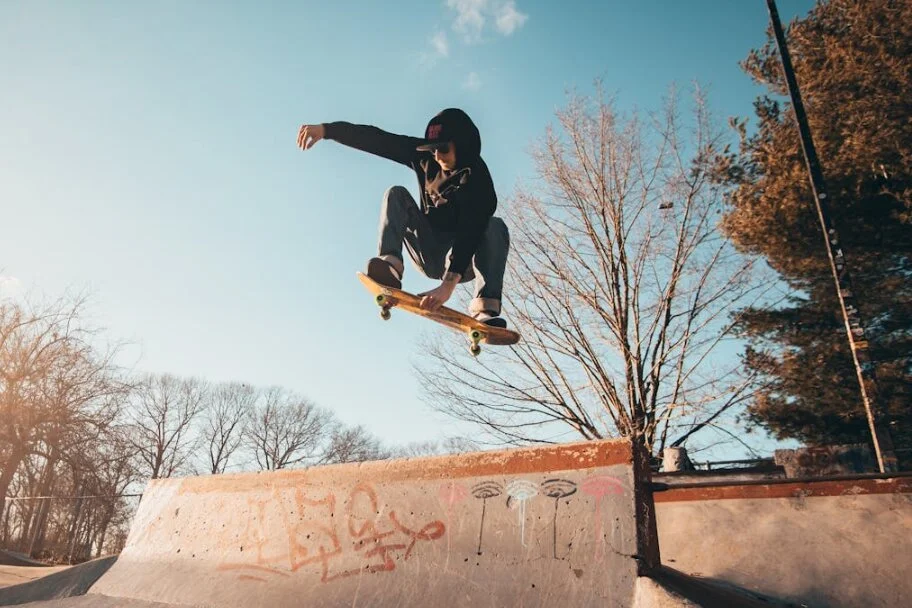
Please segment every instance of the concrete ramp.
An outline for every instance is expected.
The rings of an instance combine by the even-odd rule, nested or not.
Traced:
[[[90,594],[178,604],[216,606],[450,606],[464,608],[549,605],[631,607],[637,578],[658,565],[655,524],[645,485],[648,478],[645,457],[624,440],[408,460],[386,461],[257,474],[242,474],[153,481],[143,495],[126,547],[117,562],[90,590]]]

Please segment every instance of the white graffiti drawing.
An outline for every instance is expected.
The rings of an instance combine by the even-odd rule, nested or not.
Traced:
[[[525,503],[538,494],[538,487],[535,483],[525,480],[514,480],[507,485],[506,490],[508,495],[507,504],[508,508],[513,508],[513,504],[516,504],[519,512],[520,528],[520,537],[522,546],[525,547]]]

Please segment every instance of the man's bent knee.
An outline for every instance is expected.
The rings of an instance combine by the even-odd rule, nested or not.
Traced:
[[[413,204],[411,195],[408,190],[408,189],[400,185],[388,187],[383,196],[383,201],[385,205],[400,205]]]
[[[498,217],[491,217],[486,230],[488,238],[495,238],[501,241],[509,243],[509,230],[504,220]]]

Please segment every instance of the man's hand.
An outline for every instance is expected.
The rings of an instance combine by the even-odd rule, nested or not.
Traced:
[[[452,295],[461,278],[460,275],[448,272],[441,285],[430,291],[420,294],[422,297],[420,304],[421,308],[433,312],[437,310],[447,302]]]
[[[297,146],[303,150],[308,150],[325,136],[325,129],[322,124],[311,125],[305,124],[300,127],[297,139]]]

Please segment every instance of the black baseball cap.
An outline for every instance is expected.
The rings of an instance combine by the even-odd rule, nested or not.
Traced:
[[[430,120],[426,128],[424,140],[415,148],[420,151],[432,151],[453,142],[479,138],[478,130],[472,120],[463,110],[456,108],[449,108],[440,112]]]

